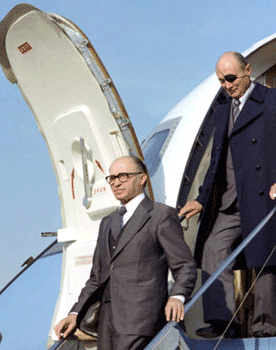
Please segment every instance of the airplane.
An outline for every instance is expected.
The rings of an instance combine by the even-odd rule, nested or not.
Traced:
[[[146,190],[149,197],[163,203],[179,208],[195,197],[208,167],[214,129],[212,118],[212,112],[225,96],[214,73],[176,105],[152,131],[140,146],[128,115],[112,80],[88,38],[75,24],[59,15],[45,13],[31,5],[21,4],[13,8],[0,23],[0,42],[1,48],[0,61],[4,74],[11,83],[17,84],[23,97],[33,113],[39,129],[47,145],[56,177],[61,204],[62,227],[57,232],[58,250],[62,249],[63,259],[60,291],[50,328],[47,348],[62,348],[64,344],[59,344],[53,330],[54,325],[68,313],[89,275],[100,219],[118,208],[118,204],[105,180],[110,164],[118,157],[131,154],[136,155],[145,160],[151,180]],[[214,349],[218,344],[217,340],[206,340],[195,336],[195,330],[203,326],[202,303],[200,299],[187,314],[185,318],[186,332],[174,326],[157,344],[150,345],[150,349]],[[276,34],[260,41],[244,52],[253,69],[252,79],[275,88],[276,66],[275,50]],[[249,338],[235,339],[219,339],[220,347],[226,349],[276,349],[276,338],[252,338],[247,324],[250,313],[245,308],[240,315]],[[185,239],[193,252],[198,225],[197,218],[182,222]],[[86,349],[96,349],[96,338],[78,330],[76,334]],[[236,275],[237,299],[241,298],[244,292],[242,271]],[[194,293],[200,289],[200,274]],[[174,282],[169,275],[169,284]],[[47,251],[44,256],[53,252]]]

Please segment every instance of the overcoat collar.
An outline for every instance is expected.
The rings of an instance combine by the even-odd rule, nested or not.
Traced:
[[[237,133],[238,131],[252,121],[252,120],[261,115],[263,108],[263,104],[267,90],[267,88],[259,83],[255,83],[255,86],[252,92],[248,98],[233,127],[230,137]],[[227,97],[227,99],[223,106],[221,107],[217,116],[216,124],[219,134],[224,135],[228,130],[228,125],[230,113],[231,103],[231,99]]]
[[[124,227],[122,234],[120,238],[112,259],[111,259],[109,247],[109,235],[111,231],[111,224],[114,213],[110,215],[108,235],[105,235],[106,239],[106,248],[108,252],[108,255],[112,262],[122,250],[133,238],[140,230],[151,217],[150,212],[153,208],[153,202],[146,196],[141,203],[140,203],[132,216],[128,221]]]
[[[258,83],[255,83],[256,85],[247,100],[234,125],[232,132],[230,136],[234,134],[257,117],[260,116],[263,110],[263,104],[267,90],[267,88],[262,85]]]

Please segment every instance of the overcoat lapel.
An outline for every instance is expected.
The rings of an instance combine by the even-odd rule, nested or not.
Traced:
[[[112,260],[114,260],[116,257],[133,238],[145,224],[150,218],[151,216],[149,212],[151,211],[153,207],[153,203],[150,199],[146,197],[139,205],[132,216],[127,223],[123,229],[123,231],[118,243],[117,247],[114,253]]]
[[[223,105],[220,109],[220,113],[216,114],[215,122],[215,126],[217,131],[217,138],[218,136],[217,143],[218,145],[223,144],[223,139],[228,133],[228,127],[230,111],[231,101],[232,100],[228,99],[228,102]]]
[[[246,102],[235,123],[231,134],[230,137],[257,117],[260,116],[263,111],[263,104],[265,96],[267,89],[263,86],[257,83],[256,84],[256,85]]]

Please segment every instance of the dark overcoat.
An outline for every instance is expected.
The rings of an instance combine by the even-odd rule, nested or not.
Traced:
[[[171,269],[175,282],[170,291],[170,295],[183,294],[187,299],[193,290],[196,278],[196,266],[191,253],[183,238],[183,232],[175,209],[160,203],[153,202],[146,197],[139,205],[134,213],[124,227],[113,257],[110,256],[109,238],[113,213],[102,220],[100,227],[98,240],[93,259],[93,265],[90,278],[82,290],[78,301],[70,311],[79,313],[78,323],[91,304],[95,303],[100,297],[99,290],[110,280],[111,307],[113,318],[114,327],[119,334],[136,334],[152,336],[165,324],[165,313],[164,309],[167,301],[168,295],[167,283],[168,279],[168,268]]]
[[[204,244],[213,227],[221,201],[221,197],[226,184],[226,156],[229,141],[233,162],[238,202],[241,218],[242,238],[247,237],[260,221],[266,216],[276,203],[271,200],[269,196],[270,187],[276,182],[276,89],[270,89],[256,82],[256,85],[247,100],[237,119],[232,131],[228,139],[228,125],[231,103],[230,97],[214,112],[215,131],[211,156],[211,162],[198,196],[197,201],[202,204],[203,208],[195,252],[195,258],[199,267],[201,266],[202,253]],[[276,243],[276,217],[274,216],[270,221],[245,249],[246,264],[248,268],[261,267]],[[276,266],[276,254],[274,254],[268,262],[268,266]]]

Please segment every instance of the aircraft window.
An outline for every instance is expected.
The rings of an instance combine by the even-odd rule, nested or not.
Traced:
[[[143,152],[144,152],[145,162],[146,165],[150,176],[153,176],[157,169],[161,160],[160,152],[169,134],[170,129],[165,129],[154,134],[147,143],[145,148]]]
[[[181,119],[181,116],[176,118],[170,119],[158,125],[148,136],[142,143],[142,149],[144,156],[146,165],[150,176],[153,176],[156,172],[161,162],[161,160],[164,154]]]

